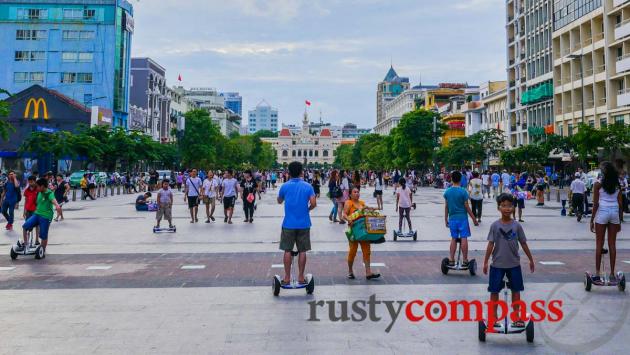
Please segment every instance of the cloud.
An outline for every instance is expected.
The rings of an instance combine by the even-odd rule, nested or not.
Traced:
[[[460,10],[478,10],[485,9],[489,7],[495,7],[497,10],[502,9],[502,5],[504,4],[504,0],[460,0],[451,6],[455,9]]]

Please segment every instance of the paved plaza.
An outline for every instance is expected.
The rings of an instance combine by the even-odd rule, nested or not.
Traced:
[[[535,201],[527,201],[523,225],[536,262],[536,273],[525,272],[524,300],[563,300],[563,321],[537,323],[535,343],[527,343],[524,334],[507,336],[489,335],[486,343],[478,343],[476,322],[410,322],[402,315],[388,333],[388,312],[385,306],[375,309],[382,321],[330,321],[327,307],[318,309],[318,321],[310,321],[309,301],[346,301],[367,300],[373,294],[377,300],[487,300],[487,278],[480,270],[475,278],[463,272],[442,276],[439,261],[448,254],[449,232],[444,226],[442,190],[423,188],[414,197],[418,208],[412,211],[412,222],[418,230],[418,242],[407,240],[393,242],[390,233],[386,244],[373,245],[372,268],[384,275],[380,281],[365,281],[359,256],[355,264],[356,280],[346,280],[347,241],[342,226],[329,222],[330,201],[322,195],[312,215],[312,246],[307,268],[315,276],[317,285],[314,294],[308,297],[303,290],[283,290],[278,298],[271,295],[271,276],[281,273],[282,253],[277,249],[283,212],[275,200],[277,190],[269,190],[258,204],[253,224],[243,222],[242,202],[237,203],[233,226],[223,223],[223,206],[217,205],[216,222],[205,224],[205,211],[200,211],[200,222],[191,225],[181,192],[177,194],[174,212],[177,234],[153,234],[154,212],[136,212],[133,205],[136,195],[115,195],[93,201],[73,201],[65,207],[66,221],[52,224],[47,255],[43,261],[24,256],[12,262],[8,251],[22,230],[0,233],[0,248],[6,252],[0,259],[0,313],[3,321],[0,333],[0,353],[175,353],[179,354],[198,353],[417,353],[565,353],[588,352],[603,354],[626,352],[630,324],[628,295],[613,288],[585,292],[582,285],[583,271],[594,269],[594,237],[585,221],[578,224],[574,218],[560,216],[560,205],[554,198],[543,207],[535,207]],[[481,226],[472,228],[471,254],[481,265],[489,226],[498,216],[495,203],[486,199]],[[618,270],[630,271],[630,240],[623,229],[618,238]],[[392,188],[384,193],[388,230],[397,228]],[[375,206],[371,187],[361,193],[368,205]]]

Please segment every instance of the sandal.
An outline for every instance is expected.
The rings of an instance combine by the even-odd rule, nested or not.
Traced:
[[[468,267],[469,263],[469,262],[468,260],[464,260],[462,263],[462,267]]]
[[[281,286],[286,286],[290,284],[291,283],[283,280],[280,281]]]
[[[449,260],[448,263],[449,266],[455,266],[455,261],[453,260]]]
[[[380,277],[382,275],[379,273],[375,273],[377,274],[373,274],[366,276],[366,279],[369,280],[376,279]]]
[[[305,280],[301,280],[303,281],[298,281],[299,286],[300,285],[305,285],[309,283]]]
[[[356,279],[355,275],[353,273],[349,273],[347,276],[348,279],[352,279],[352,280]]]

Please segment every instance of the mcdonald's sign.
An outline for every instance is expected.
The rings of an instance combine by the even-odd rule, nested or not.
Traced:
[[[42,98],[34,99],[36,98],[30,98],[27,103],[25,108],[24,115],[24,120],[30,118],[31,107],[33,108],[33,112],[32,119],[38,119],[40,116],[40,104],[43,109],[43,117],[45,120],[49,120],[46,101]]]

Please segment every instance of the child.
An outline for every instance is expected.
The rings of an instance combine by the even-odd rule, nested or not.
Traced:
[[[138,196],[135,203],[135,207],[137,211],[148,211],[149,209],[148,203],[149,203],[148,199],[152,196],[151,192],[147,192]]]
[[[502,217],[491,225],[487,239],[488,243],[484,261],[483,270],[484,274],[488,274],[488,261],[492,253],[492,266],[490,266],[489,285],[488,290],[491,294],[491,301],[498,302],[500,292],[502,288],[502,280],[506,275],[511,286],[513,307],[516,315],[520,315],[520,306],[517,301],[520,301],[520,291],[524,290],[518,247],[519,242],[529,260],[531,273],[534,273],[534,260],[526,242],[526,238],[522,226],[512,218],[515,198],[512,194],[504,193],[497,198],[498,209]],[[518,327],[525,327],[524,319],[516,319],[511,326]],[[491,310],[488,319],[496,319],[496,304]]]
[[[523,209],[525,209],[525,200],[527,193],[516,183],[514,183],[512,192],[514,199],[513,204],[514,210],[513,208],[512,215],[513,219],[516,219],[516,212],[518,208],[518,221],[522,223],[524,220],[522,219]]]
[[[23,217],[25,221],[29,218],[35,213],[37,204],[36,204],[38,192],[36,181],[36,176],[32,175],[27,178],[28,185],[23,194],[25,202],[24,209]],[[39,227],[36,227],[36,245],[40,245],[39,238]]]
[[[157,199],[158,209],[156,213],[157,224],[155,228],[160,228],[160,223],[163,216],[169,223],[169,228],[173,228],[172,219],[172,214],[173,194],[169,187],[169,180],[165,178],[162,182],[162,189],[158,191],[157,195]]]
[[[53,218],[53,204],[59,213],[60,207],[55,198],[53,192],[48,189],[48,180],[45,178],[41,178],[36,181],[38,193],[36,205],[37,205],[36,209],[33,215],[27,219],[23,226],[23,238],[24,244],[20,244],[18,239],[17,248],[19,250],[23,250],[27,242],[27,233],[37,226],[39,226],[39,237],[41,241],[41,247],[45,250],[47,246],[48,232],[50,224]]]
[[[468,203],[469,196],[466,190],[460,186],[462,177],[462,173],[458,171],[454,171],[451,175],[452,183],[452,187],[449,187],[444,193],[444,197],[446,201],[445,208],[445,226],[450,229],[451,237],[449,265],[453,266],[455,264],[454,257],[456,249],[457,239],[461,239],[461,247],[463,255],[463,266],[468,266],[468,247],[467,238],[471,235],[467,215],[472,219],[475,226],[479,225]]]

